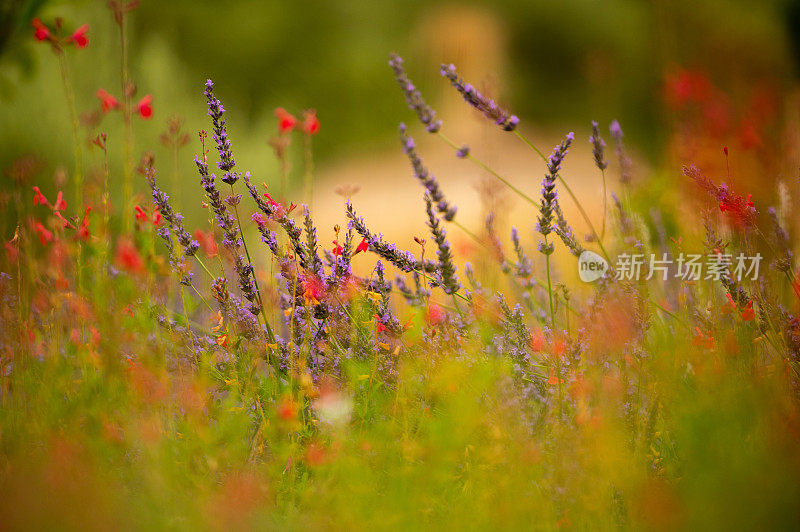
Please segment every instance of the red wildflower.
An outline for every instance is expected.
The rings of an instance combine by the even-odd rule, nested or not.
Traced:
[[[18,256],[19,252],[16,246],[15,240],[5,242],[5,247],[10,263],[16,263]]]
[[[43,24],[39,18],[34,18],[31,25],[35,28],[34,37],[39,41],[43,41],[48,39],[50,35],[49,29]]]
[[[221,335],[216,338],[216,343],[220,346],[226,349],[229,345],[229,340],[227,335]]]
[[[144,268],[144,263],[135,245],[130,240],[122,240],[118,242],[116,251],[115,260],[118,266],[130,272],[135,273],[141,272]]]
[[[308,135],[314,135],[318,133],[320,129],[320,123],[315,110],[311,109],[303,112],[303,122],[301,128],[304,133]]]
[[[726,292],[726,296],[728,301],[722,305],[721,310],[722,314],[725,315],[732,313],[736,308],[735,302],[733,300],[730,294]]]
[[[277,409],[278,416],[282,419],[288,421],[295,419],[297,414],[297,408],[291,398],[286,397],[281,400],[282,401],[278,404]]]
[[[63,216],[59,211],[55,211],[55,213],[54,213],[57,218],[63,222],[63,228],[68,229],[76,229],[75,227],[70,221],[63,217]]]
[[[211,258],[216,257],[218,252],[217,244],[212,231],[205,233],[201,229],[197,229],[194,234],[194,238],[198,241],[202,250]]]
[[[354,254],[358,254],[360,252],[365,252],[367,251],[369,246],[367,241],[365,240],[367,239],[362,239],[362,240],[358,245],[356,249]]]
[[[119,108],[120,105],[117,99],[112,95],[103,89],[102,88],[97,91],[96,95],[101,101],[101,108],[104,113],[108,113],[110,110]]]
[[[85,48],[88,44],[88,38],[85,34],[88,32],[89,26],[88,24],[83,24],[72,34],[69,40],[75,43],[78,48]]]
[[[387,330],[387,329],[381,320],[380,316],[376,314],[373,316],[376,322],[375,327],[376,333],[380,333]]]
[[[39,204],[44,205],[49,207],[50,205],[46,198],[41,192],[38,186],[33,186],[32,188],[35,194],[33,200],[33,205],[35,206]]]
[[[675,108],[679,108],[691,102],[703,102],[707,100],[711,94],[712,85],[706,74],[700,71],[683,69],[683,67],[665,77],[665,95],[669,104]]]
[[[324,284],[317,276],[312,275],[307,277],[303,281],[303,295],[307,304],[311,303],[315,305],[324,297]]]
[[[339,244],[337,240],[335,240],[331,242],[335,245],[334,246],[332,250],[333,255],[338,256],[342,254],[343,249],[341,245]]]
[[[530,342],[530,346],[533,352],[540,352],[544,351],[545,345],[545,337],[543,332],[540,330],[534,333],[531,337]]]
[[[714,340],[713,336],[704,334],[697,326],[695,329],[695,335],[693,338],[693,345],[699,347],[703,347],[711,351],[714,347]]]
[[[153,112],[152,107],[152,97],[149,93],[141,99],[137,105],[137,110],[139,114],[142,119],[149,119],[152,115]]]
[[[297,123],[297,119],[283,108],[280,107],[275,109],[274,113],[278,120],[278,126],[279,132],[283,134],[287,133],[291,131],[296,127]]]
[[[425,316],[426,321],[429,325],[434,326],[441,324],[444,320],[445,314],[443,310],[439,305],[434,302],[430,302],[427,308]]]
[[[161,224],[162,219],[162,215],[160,213],[160,206],[156,205],[153,212],[152,221],[153,225],[157,226]]]
[[[87,207],[83,218],[80,226],[78,229],[78,238],[85,240],[89,239],[90,234],[88,224],[89,224],[88,219],[88,214],[92,211],[91,207]]]
[[[556,386],[561,383],[562,385],[565,381],[556,377],[555,370],[556,369],[552,368],[551,367],[548,381],[547,381],[550,386]]]
[[[742,311],[741,316],[744,321],[752,321],[755,317],[755,312],[753,308],[752,309],[753,301],[748,301],[746,308]]]
[[[53,210],[56,211],[61,211],[66,210],[67,206],[67,205],[64,199],[63,200],[63,195],[62,191],[59,191],[57,197],[57,198],[53,206]]]
[[[139,205],[135,205],[135,212],[136,210],[135,216],[136,220],[140,222],[145,222],[149,219],[146,213]]]
[[[46,229],[42,223],[38,222],[34,222],[34,229],[38,235],[42,245],[45,245],[53,240],[53,233]]]

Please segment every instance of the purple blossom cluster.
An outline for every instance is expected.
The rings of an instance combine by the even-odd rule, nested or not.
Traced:
[[[410,109],[414,110],[422,123],[426,126],[426,130],[431,133],[435,133],[441,128],[442,122],[436,118],[436,112],[427,104],[418,90],[408,77],[403,66],[403,59],[398,55],[393,52],[390,56],[389,64],[394,72],[395,78],[400,88],[403,92],[407,103]]]
[[[553,230],[553,223],[554,215],[558,200],[558,193],[555,187],[556,183],[556,179],[562,163],[574,138],[574,134],[571,131],[562,142],[553,151],[548,159],[547,167],[548,171],[543,180],[542,189],[542,196],[540,204],[540,213],[538,219],[537,229],[540,234],[546,238]],[[546,255],[552,254],[554,248],[552,243],[539,242],[539,251]]]
[[[608,162],[605,158],[604,152],[606,144],[600,135],[598,122],[592,120],[592,134],[589,139],[589,141],[592,146],[594,160],[597,167],[601,170],[605,170],[608,166]]]
[[[407,273],[418,271],[422,271],[426,273],[436,273],[438,268],[435,262],[426,259],[424,263],[416,259],[411,252],[399,250],[395,244],[385,242],[380,235],[374,235],[369,229],[363,218],[358,217],[350,201],[346,202],[346,214],[349,220],[348,227],[352,229],[368,242],[369,250],[388,261],[401,270]]]
[[[429,194],[425,194],[426,210],[428,217],[428,225],[431,231],[433,238],[437,245],[438,271],[439,283],[446,294],[455,294],[461,287],[456,274],[456,268],[454,264],[449,242],[446,240],[446,232],[433,210],[433,200]]]
[[[491,99],[482,94],[470,84],[459,77],[453,64],[447,65],[442,64],[440,70],[441,75],[447,78],[456,89],[468,103],[506,131],[512,131],[517,127],[519,120],[517,116],[511,115],[499,106]]]
[[[435,177],[426,169],[416,150],[416,145],[414,139],[406,133],[406,125],[401,123],[399,127],[400,137],[403,151],[408,157],[411,163],[415,176],[422,184],[436,206],[436,210],[441,214],[445,220],[452,221],[456,215],[457,207],[450,205],[446,200]]]
[[[212,118],[213,130],[213,137],[217,144],[217,148],[220,158],[218,166],[224,173],[220,180],[232,186],[238,180],[241,174],[232,171],[235,166],[235,161],[232,154],[231,143],[228,137],[226,126],[226,120],[222,117],[225,111],[221,102],[213,95],[213,83],[210,79],[206,81],[205,95],[207,100],[208,114]]]

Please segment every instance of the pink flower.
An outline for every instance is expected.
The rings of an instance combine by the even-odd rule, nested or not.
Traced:
[[[33,204],[35,206],[40,204],[42,205],[49,206],[49,203],[45,196],[42,194],[38,186],[32,186],[34,193]]]
[[[367,251],[369,246],[367,241],[365,240],[367,239],[362,239],[362,240],[358,245],[356,249],[354,254],[356,254],[360,252],[365,252]]]

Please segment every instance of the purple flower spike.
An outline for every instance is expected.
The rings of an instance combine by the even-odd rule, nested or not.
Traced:
[[[426,103],[421,94],[407,76],[403,66],[403,59],[398,55],[393,52],[390,56],[389,64],[394,72],[396,81],[403,92],[409,107],[416,112],[421,122],[426,126],[426,130],[431,133],[435,133],[441,128],[442,122],[436,118],[436,112]]]
[[[513,131],[517,126],[520,120],[515,115],[511,115],[506,111],[498,106],[494,101],[481,94],[478,90],[458,76],[455,65],[452,64],[448,65],[441,65],[440,74],[449,79],[451,83],[468,103],[481,112],[505,131]]]

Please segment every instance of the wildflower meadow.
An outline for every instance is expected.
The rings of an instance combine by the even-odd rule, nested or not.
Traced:
[[[24,85],[51,91],[35,103],[53,112],[26,112],[25,95],[1,93],[9,135],[30,138],[43,152],[17,151],[9,140],[0,203],[0,530],[497,530],[734,530],[797,529],[800,525],[800,308],[798,135],[800,100],[757,91],[742,105],[701,68],[675,63],[653,91],[672,133],[603,116],[569,117],[550,137],[494,85],[473,77],[443,50],[434,69],[389,46],[370,58],[390,88],[375,97],[399,105],[403,123],[374,112],[369,127],[385,132],[368,146],[403,159],[393,178],[414,192],[410,205],[390,188],[370,196],[379,179],[356,185],[322,179],[339,141],[323,109],[299,98],[273,103],[264,122],[252,118],[220,76],[190,85],[185,95],[165,101],[142,74],[132,30],[139,2],[115,0],[102,5],[100,23],[81,19],[84,2],[68,7],[30,2],[7,16],[21,47],[38,55],[38,70]],[[481,179],[471,202],[459,203],[470,183],[445,176],[473,170]],[[63,124],[57,151],[45,148],[56,121]],[[670,157],[650,158],[645,147],[657,142]],[[370,93],[333,93],[345,103]],[[276,78],[300,75],[289,68],[271,73]],[[461,125],[483,129],[470,137]],[[569,173],[580,157],[588,163]]]

